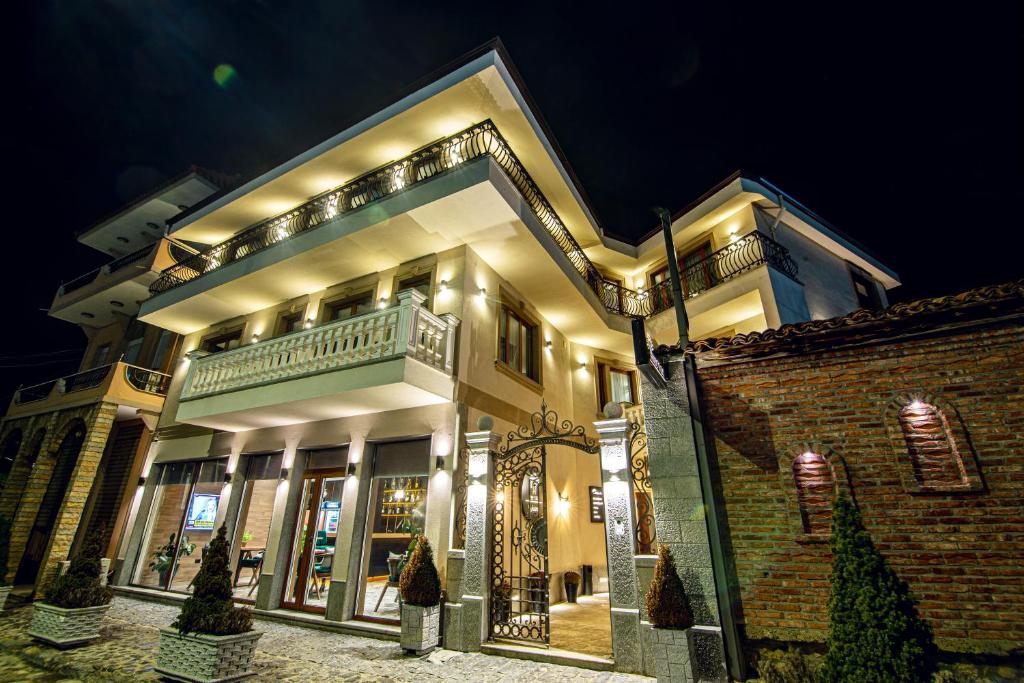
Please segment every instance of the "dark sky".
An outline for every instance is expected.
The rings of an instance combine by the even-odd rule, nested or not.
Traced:
[[[738,167],[762,174],[865,245],[899,272],[905,285],[891,294],[894,301],[1022,277],[1021,19],[1017,2],[942,4],[819,3],[795,10],[786,3],[675,3],[661,7],[626,2],[468,3],[461,7],[425,2],[135,1],[60,2],[39,0],[7,10],[4,166],[7,190],[3,284],[13,321],[0,341],[0,393],[73,371],[80,356],[49,354],[84,346],[83,333],[44,314],[58,284],[104,263],[104,256],[74,242],[73,234],[191,163],[249,176],[311,146],[391,101],[400,89],[499,34],[592,200],[603,225],[618,234],[640,235],[654,226],[648,206],[681,208]],[[231,64],[237,76],[222,86],[212,76],[218,64]]]

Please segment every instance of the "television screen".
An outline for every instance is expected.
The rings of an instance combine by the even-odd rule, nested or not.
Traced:
[[[219,502],[219,494],[213,494],[193,493],[186,519],[185,530],[192,531],[213,531]]]

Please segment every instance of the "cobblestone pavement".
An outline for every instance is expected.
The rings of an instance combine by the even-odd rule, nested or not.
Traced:
[[[443,663],[403,655],[396,642],[372,639],[256,620],[256,629],[265,632],[259,642],[254,665],[257,675],[253,681],[423,681],[446,680],[479,681],[590,681],[634,683],[650,680],[637,676],[588,670],[476,653],[444,653],[454,655]],[[101,640],[86,646],[62,652],[33,642],[24,634],[32,611],[28,606],[7,611],[0,619],[0,646],[4,651],[0,666],[0,680],[71,681],[75,680],[27,668],[24,678],[7,677],[5,666],[17,667],[9,652],[19,652],[22,658],[88,680],[121,680],[144,681],[159,680],[152,669],[158,647],[158,629],[170,623],[178,612],[178,608],[122,597],[116,597],[101,629]]]

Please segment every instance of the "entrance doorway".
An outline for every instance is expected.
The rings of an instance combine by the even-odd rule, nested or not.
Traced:
[[[338,530],[340,511],[345,479],[345,470],[341,469],[306,471],[302,484],[298,519],[294,531],[288,567],[287,582],[282,603],[285,608],[321,613],[325,613],[333,566]]]

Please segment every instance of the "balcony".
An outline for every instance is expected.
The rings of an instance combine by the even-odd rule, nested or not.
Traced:
[[[148,286],[157,278],[160,271],[192,255],[192,250],[163,239],[114,260],[94,270],[61,284],[50,306],[50,315],[70,322],[101,327],[114,321],[118,315],[136,315],[142,300],[148,297]]]
[[[453,377],[454,347],[459,320],[450,313],[439,317],[423,307],[425,297],[415,289],[398,292],[399,305],[211,355],[194,354],[181,394],[177,421],[235,431],[444,403],[453,400],[455,384]]]
[[[153,370],[117,362],[19,389],[15,393],[8,411],[8,417],[13,417],[90,404],[102,400],[152,415],[161,411],[171,376]]]

